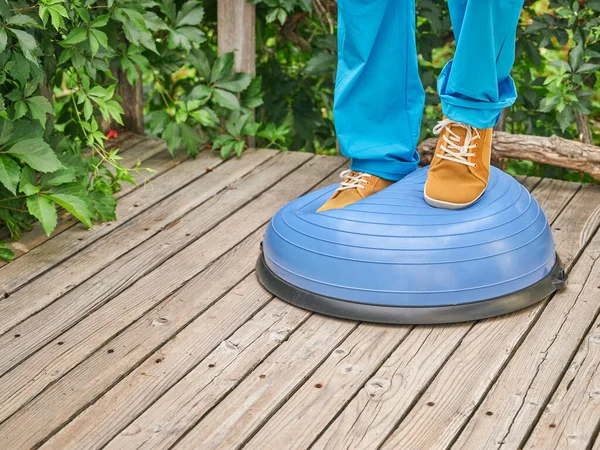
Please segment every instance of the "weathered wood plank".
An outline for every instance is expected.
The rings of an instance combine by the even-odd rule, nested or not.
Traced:
[[[251,231],[262,227],[277,209],[312,186],[339,164],[335,159],[315,157],[300,171],[296,171],[225,220],[216,227],[101,308],[87,317],[7,375],[11,376],[42,353],[53,354],[54,358],[43,370],[42,375],[48,383],[51,377],[58,377],[75,364],[79,365],[35,398],[0,426],[0,438],[19,446],[33,445],[46,437],[75,413],[104,392],[172,335],[157,335],[157,329],[146,329],[145,333],[127,333],[122,330],[158,304],[167,295],[188,282],[175,296],[180,305],[185,298],[186,312],[193,317],[198,314],[221,294],[205,297],[201,293],[209,288],[216,290],[229,289],[248,273],[233,271],[226,265],[208,264],[250,235],[257,241],[261,235]],[[93,357],[79,363],[118,332],[119,342],[129,342],[126,358],[117,360],[111,365],[105,361],[95,365],[95,361],[109,351],[98,350]],[[242,257],[250,252],[246,246],[228,259],[228,265],[237,259],[253,266],[254,262]],[[61,408],[48,417],[48,406],[59,403]],[[238,277],[225,287],[220,281],[229,277]],[[21,427],[34,423],[25,434]],[[67,346],[72,348],[65,352]],[[206,275],[197,276],[201,272]]]
[[[447,448],[461,431],[496,378],[523,338],[529,331],[546,305],[547,300],[532,307],[504,317],[490,319],[477,323],[466,336],[456,352],[452,355],[419,401],[384,444],[383,448],[396,448],[401,444],[430,449]],[[555,222],[555,227],[565,221],[569,222],[570,234],[556,234],[557,247],[567,267],[571,265],[587,243],[580,240],[579,235],[587,228],[597,229],[598,221],[589,221],[590,214],[589,205],[600,203],[600,191],[591,204],[585,190],[581,190],[563,211]]]
[[[279,302],[268,302],[273,297],[258,284],[252,272],[247,278],[224,297],[204,312],[172,340],[156,351],[138,367],[43,446],[44,449],[91,448],[101,445],[115,435],[177,381],[178,383],[152,406],[152,412],[129,426],[107,447],[114,448],[166,447],[196,422],[189,423],[199,411],[206,409],[206,403],[214,404],[213,396],[222,396],[240,381],[234,370],[250,370],[245,365],[255,366],[254,351],[264,356],[281,344],[293,330],[303,322],[309,313]],[[151,425],[138,425],[144,420],[151,420]],[[122,398],[131,398],[130,402],[122,403]],[[184,397],[186,402],[179,402],[180,397]],[[182,381],[178,380],[192,370]],[[156,423],[151,414],[156,414]],[[223,376],[223,372],[232,376]],[[240,326],[239,330],[230,336]]]
[[[234,308],[219,305],[225,300],[221,300],[203,314],[189,327],[147,359],[142,365],[110,390],[78,417],[46,445],[63,448],[69,442],[76,442],[78,447],[90,439],[94,442],[105,442],[122,429],[124,425],[137,416],[179,377],[183,376],[188,370],[199,362],[204,355],[192,352],[196,346],[187,343],[188,336],[195,342],[204,342],[200,331],[207,327],[206,322],[220,316],[215,312],[223,310],[222,317],[230,317]],[[154,424],[151,432],[143,425],[133,425],[128,429],[141,430],[135,433],[123,432],[111,446],[136,447],[146,441],[145,432],[151,433],[152,438],[146,445],[165,447],[170,445],[199,419],[198,415],[203,413],[230,390],[277,345],[286,338],[276,334],[276,343],[271,339],[257,341],[243,329],[236,332],[232,342],[244,341],[251,342],[251,347],[239,355],[235,353],[222,354],[215,350],[211,360],[212,364],[207,373],[205,364],[196,368],[180,383],[186,386],[190,383],[197,387],[203,385],[208,387],[201,392],[176,385],[173,391],[179,394],[168,393],[166,404],[160,400],[152,406],[145,418],[151,420],[154,414],[159,414],[162,433],[158,433]],[[311,314],[278,301],[277,311],[285,312],[299,324]],[[144,376],[139,373],[148,373],[143,367],[153,367],[160,357],[162,371],[169,374],[169,379]],[[264,302],[272,297],[259,287],[257,280],[251,275],[248,288],[235,288],[236,295],[246,290],[262,292]],[[340,181],[336,174],[320,182],[315,189]],[[243,313],[250,315],[264,304],[258,301],[256,306],[251,308],[246,305]],[[116,406],[121,398],[133,398],[140,400]],[[251,253],[246,260],[253,265],[257,254]],[[134,341],[139,334],[136,329],[123,333],[132,335]],[[227,327],[221,326],[220,331],[222,340],[226,337]],[[248,269],[229,267],[231,271],[245,273]],[[171,429],[166,421],[177,424],[175,430]],[[191,394],[197,399],[203,398],[202,406],[197,403],[201,400],[190,399]],[[174,308],[180,309],[178,301],[174,299]],[[184,361],[180,363],[177,354],[182,354]],[[226,372],[219,374],[220,368],[227,368]],[[167,313],[161,313],[162,316],[173,317]],[[150,324],[150,318],[141,322]],[[130,439],[143,442],[134,444]],[[165,417],[165,408],[170,412]],[[190,316],[187,308],[185,317]],[[249,329],[254,333],[255,327]],[[119,344],[110,343],[113,347]],[[224,361],[229,361],[230,367]]]
[[[593,300],[600,298],[600,260],[600,233],[597,233],[580,258],[570,275],[568,288],[554,296],[531,331],[527,336],[461,434],[454,447],[461,450],[486,448],[519,449],[528,434],[581,341],[600,309],[600,303]]]
[[[151,203],[153,193],[159,200],[155,207],[136,214],[137,210],[142,206],[140,202],[132,202],[137,196],[132,199],[124,199],[120,206],[122,208],[130,207],[123,212],[135,215],[132,220],[118,227],[108,239],[97,240],[72,257],[47,272],[7,298],[0,302],[0,332],[4,333],[31,315],[36,313],[92,276],[141,243],[164,231],[164,227],[168,226],[188,212],[261,164],[274,155],[272,151],[265,150],[249,154],[244,161],[236,160],[213,171],[206,172],[204,159],[192,161],[161,177],[160,184],[143,192],[146,203]],[[159,254],[168,255],[175,251],[167,247]],[[196,175],[206,173],[202,178]],[[110,284],[104,288],[113,289]],[[23,333],[16,331],[11,335]],[[1,362],[0,373],[3,373]],[[116,279],[114,284],[118,286]]]
[[[247,444],[246,448],[255,449],[274,448],[303,449],[308,447],[320,434],[322,428],[314,424],[326,424],[335,418],[336,408],[332,408],[332,404],[344,406],[360,388],[376,371],[380,365],[398,346],[413,327],[387,326],[368,324],[362,324],[336,348],[315,372],[268,421]],[[236,428],[234,436],[229,436],[228,441],[236,443],[245,439],[248,434],[241,434]],[[385,390],[385,383],[380,380],[371,383],[372,388],[381,385]],[[253,414],[258,413],[254,407]]]
[[[82,225],[72,227],[64,231],[10,264],[0,268],[0,278],[2,282],[0,289],[0,295],[6,296],[14,292],[25,284],[89,245],[122,225],[167,195],[205,173],[207,167],[213,168],[222,163],[219,157],[208,152],[204,152],[192,163],[196,168],[195,172],[191,173],[186,169],[191,165],[178,166],[174,176],[170,170],[156,179],[152,191],[145,185],[120,199],[117,206],[117,214],[118,222],[108,222],[95,225],[93,231],[88,230]],[[181,179],[178,178],[178,172],[183,170]],[[0,321],[4,318],[0,313]]]
[[[311,448],[316,449],[353,449],[360,450],[378,448],[399,420],[412,406],[414,401],[433,378],[446,359],[456,348],[470,327],[464,324],[416,327],[389,358],[385,362],[381,368],[362,388],[354,398],[343,410]]]
[[[600,318],[597,317],[574,358],[570,366],[539,421],[536,425],[531,436],[522,448],[543,450],[556,448],[587,449],[591,446],[600,425]],[[600,282],[600,248],[596,251],[595,266],[595,274],[588,279],[582,295],[584,301],[598,304],[598,286]]]
[[[144,180],[149,180],[158,176],[176,165],[182,160],[181,155],[174,159],[165,152],[160,159],[155,154],[146,159],[146,154],[143,145],[136,145],[146,138],[129,133],[133,137],[125,141],[126,144],[131,144],[131,153],[137,155],[121,162],[124,167],[132,168],[136,165],[138,160],[145,161],[143,167],[151,169],[155,172],[147,172],[134,174],[135,182],[143,184]],[[57,226],[51,235],[47,236],[43,228],[39,222],[34,223],[31,230],[24,233],[18,242],[11,242],[8,246],[14,253],[16,259],[67,229],[78,223],[70,214],[65,214],[63,210],[63,214],[59,218]],[[122,185],[122,190],[115,194],[115,198],[121,198],[136,188],[133,184],[126,183]],[[0,259],[0,268],[8,263]],[[155,141],[150,141],[149,146],[156,147]],[[128,151],[122,154],[127,155]]]
[[[254,170],[253,175],[237,181],[231,185],[231,189],[224,190],[175,222],[167,216],[170,221],[157,225],[162,231],[133,250],[35,316],[29,319],[4,336],[0,337],[0,343],[4,338],[7,344],[6,359],[2,364],[3,372],[55,337],[64,345],[54,351],[38,352],[21,366],[9,373],[2,383],[5,387],[0,395],[0,420],[10,413],[31,395],[37,393],[50,381],[47,376],[38,377],[23,388],[23,379],[19,380],[32,366],[45,367],[49,364],[56,367],[55,353],[62,354],[68,352],[70,364],[77,363],[76,355],[80,354],[78,345],[84,339],[81,335],[76,339],[57,338],[65,330],[88,316],[112,298],[122,293],[127,296],[127,289],[139,279],[154,280],[151,270],[158,267],[177,252],[191,243],[198,246],[199,240],[206,243],[206,234],[234,211],[304,162],[311,156],[300,155],[282,160],[280,155]],[[209,255],[220,256],[216,248],[211,251],[205,249],[197,258],[195,272],[202,270],[202,265],[210,262]],[[183,209],[196,192],[210,193],[210,189],[196,189],[193,184],[188,191],[180,190]],[[180,284],[173,284],[170,290],[154,291],[155,297],[161,291],[164,297],[188,279],[184,278]],[[215,171],[217,178],[226,183],[228,177]],[[83,333],[98,329],[98,324],[94,323]],[[110,238],[105,244],[112,245],[121,241]],[[170,206],[177,210],[177,202],[171,202]],[[19,337],[14,339],[13,331],[18,331]],[[60,373],[64,373],[70,366],[61,368]],[[157,212],[169,215],[160,208]],[[266,169],[269,175],[263,174]]]
[[[532,192],[541,181],[541,178],[536,177],[532,176],[518,176],[514,177],[529,191]]]
[[[227,449],[236,448],[259,426],[267,419],[272,411],[285,402],[286,398],[300,385],[357,326],[354,322],[340,320],[313,314],[291,337],[266,359],[184,437],[174,448],[181,449],[185,448],[196,449],[200,441],[205,448],[215,449],[220,448]]]

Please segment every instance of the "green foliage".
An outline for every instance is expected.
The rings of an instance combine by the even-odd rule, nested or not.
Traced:
[[[141,168],[127,169],[121,165],[118,150],[105,148],[107,123],[122,124],[122,100],[117,93],[116,70],[122,70],[131,84],[142,79],[148,88],[147,123],[151,133],[165,138],[172,153],[182,145],[190,155],[195,155],[201,147],[216,139],[223,157],[243,152],[247,135],[254,135],[259,128],[249,111],[262,103],[260,79],[233,72],[233,54],[217,58],[214,54],[215,43],[212,28],[204,23],[205,9],[200,1],[106,0],[39,0],[34,2],[0,0],[0,182],[0,225],[16,240],[36,219],[40,221],[46,234],[50,234],[57,225],[59,208],[63,209],[90,228],[95,220],[115,220],[116,203],[113,197],[123,182],[134,182],[134,173]],[[0,246],[0,258],[11,259],[11,252],[4,246]]]
[[[596,0],[528,0],[522,14],[517,36],[516,61],[513,73],[520,99],[510,110],[507,119],[507,128],[509,132],[542,135],[554,134],[573,139],[580,139],[575,117],[577,113],[590,122],[595,143],[600,143],[600,19],[600,2]],[[311,2],[296,0],[250,0],[257,4],[258,26],[258,73],[263,77],[265,104],[256,111],[259,121],[289,128],[282,145],[290,149],[334,153],[332,109],[336,52],[335,26],[338,7],[333,0],[322,0]],[[422,132],[422,138],[430,136],[432,127],[442,114],[436,90],[436,80],[445,63],[451,58],[454,50],[454,41],[446,0],[417,0],[417,35],[421,78],[426,91],[426,104]],[[562,169],[509,163],[511,172],[543,174],[571,179],[591,179]],[[269,141],[268,136],[259,134],[262,144]]]

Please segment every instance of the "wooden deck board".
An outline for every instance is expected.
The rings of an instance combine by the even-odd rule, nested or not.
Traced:
[[[532,177],[517,178],[537,197],[552,224],[560,256],[572,270],[570,286],[552,298],[518,313],[474,323],[423,327],[378,326],[328,318],[301,310],[274,298],[257,283],[253,270],[266,222],[279,207],[305,191],[333,183],[344,160],[296,153],[250,152],[241,159],[221,163],[214,157],[184,162],[156,154],[156,142],[132,141],[131,165],[138,155],[160,168],[155,189],[130,187],[121,197],[122,222],[100,225],[96,236],[65,220],[64,229],[48,238],[33,234],[16,262],[0,267],[0,278],[20,268],[26,272],[1,290],[12,294],[0,301],[0,375],[0,447],[12,450],[37,446],[48,449],[210,448],[303,449],[356,448],[433,449],[600,448],[598,319],[600,311],[600,188]]]
[[[40,311],[0,337],[0,347],[7,347],[6,357],[0,364],[1,374],[69,326],[121,291],[216,225],[247,200],[245,193],[235,188],[224,190],[231,182],[231,188],[241,184],[248,194],[260,191],[271,182],[295,167],[292,160],[280,165],[261,181],[255,177],[253,183],[241,183],[226,174],[245,175],[270,158],[274,154],[257,152],[242,165],[236,167],[240,161],[234,161],[227,172],[217,169],[165,199],[154,208],[145,212],[115,231],[111,239],[96,242],[51,271],[31,283],[0,304],[0,311],[9,315],[14,308],[21,312],[12,314],[10,319],[13,323],[24,315]],[[58,282],[66,277],[70,279],[69,291],[65,293],[65,287]],[[209,211],[204,208],[215,202],[218,207]],[[37,300],[27,302],[27,308],[21,305],[32,297]],[[15,333],[20,335],[18,339],[13,338]],[[277,160],[271,164],[277,165]]]

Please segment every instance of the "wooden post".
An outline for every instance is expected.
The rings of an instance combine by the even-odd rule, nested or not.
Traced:
[[[132,86],[127,80],[126,75],[121,69],[117,69],[115,75],[117,79],[117,92],[123,99],[122,105],[124,112],[123,120],[124,128],[129,131],[140,134],[144,134],[143,102],[144,103],[141,78],[141,73],[138,68],[139,80]]]
[[[256,63],[255,12],[255,6],[246,2],[246,0],[218,0],[218,28],[217,30],[219,54],[235,51],[235,70],[239,72],[246,72],[255,75]]]
[[[246,2],[246,0],[218,0],[217,21],[218,19],[217,34],[219,55],[233,51],[235,52],[235,62],[234,67],[237,72],[243,72],[254,75],[256,70],[256,40],[255,31],[256,23],[255,6]],[[253,136],[249,136],[246,140],[248,147],[255,147],[255,140]]]

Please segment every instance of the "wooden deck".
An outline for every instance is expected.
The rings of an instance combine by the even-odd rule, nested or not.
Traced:
[[[0,269],[0,448],[6,450],[40,447],[46,449],[122,449],[155,448],[200,449],[377,448],[406,450],[459,449],[600,449],[600,188],[565,182],[529,178],[521,180],[543,206],[554,231],[559,253],[571,272],[568,288],[546,301],[518,313],[478,322],[444,326],[384,326],[326,318],[294,307],[274,298],[258,284],[253,271],[265,225],[273,214],[288,201],[312,189],[335,182],[344,159],[264,150],[250,151],[241,158],[222,163],[216,154],[202,153],[194,161],[172,160],[158,141],[129,136],[121,143],[128,165],[139,159],[155,170],[152,183],[120,192],[117,223],[103,223],[90,232],[66,216],[49,240],[37,226],[16,247],[19,258]]]

